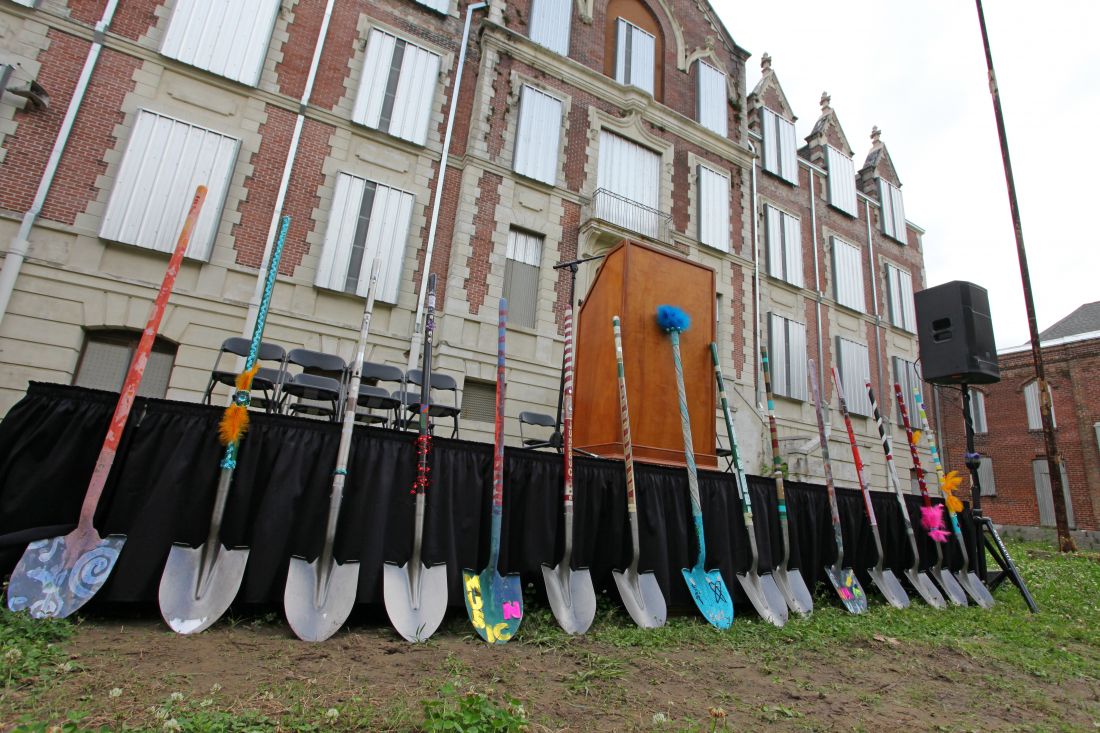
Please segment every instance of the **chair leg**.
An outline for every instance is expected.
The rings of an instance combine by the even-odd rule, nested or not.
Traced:
[[[216,383],[212,376],[209,381],[203,397],[202,404],[207,404],[208,406],[211,402],[212,392]]]

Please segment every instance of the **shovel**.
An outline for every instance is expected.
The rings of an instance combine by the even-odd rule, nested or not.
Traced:
[[[159,606],[163,619],[176,633],[187,634],[200,632],[215,623],[227,609],[239,590],[250,551],[247,547],[229,549],[220,542],[220,530],[237,460],[240,439],[239,435],[227,445],[223,456],[207,540],[197,548],[177,543],[171,548],[159,586]],[[281,256],[290,221],[290,216],[284,216],[272,254],[244,371],[248,372],[254,367],[260,345]],[[227,412],[235,407],[248,408],[251,397],[250,389],[238,389]]]
[[[962,561],[961,569],[953,573],[954,579],[982,608],[991,608],[995,602],[993,597],[986,585],[979,579],[976,573],[970,570],[969,556],[956,513],[946,506],[953,533],[957,542]],[[934,432],[930,428],[922,397],[918,388],[913,391],[924,434],[928,436],[929,447],[941,489],[945,478],[945,473],[937,446]],[[938,578],[943,587],[945,578],[951,578],[951,575],[944,575],[942,569],[943,559],[941,551],[932,569],[934,577]],[[958,601],[952,594],[951,601],[961,605],[966,605],[965,595]]]
[[[772,574],[760,575],[758,571],[759,556],[753,521],[751,500],[740,455],[721,370],[717,345],[711,342],[711,354],[734,467],[734,478],[742,508],[742,516],[749,542],[751,562],[747,572],[737,574],[737,578],[753,606],[761,617],[778,627],[784,626],[788,618],[788,607],[784,596]]]
[[[587,568],[574,570],[570,567],[573,539],[573,451],[572,434],[573,410],[573,338],[572,333],[573,313],[571,304],[565,312],[565,338],[563,406],[564,508],[564,546],[562,558],[556,567],[543,566],[542,570],[547,596],[554,615],[562,629],[570,634],[584,634],[592,623],[596,609],[596,601],[590,573]]]
[[[867,597],[851,567],[844,567],[844,548],[841,524],[833,479],[825,425],[824,410],[814,361],[810,359],[807,364],[812,394],[815,405],[826,486],[837,553],[833,565],[824,567],[826,574],[841,600],[846,610],[853,614],[861,614],[867,611]]]
[[[680,350],[680,334],[690,326],[690,317],[678,307],[663,305],[658,307],[657,325],[669,335],[672,347],[677,386],[679,410],[681,421],[693,522],[697,541],[697,557],[694,567],[681,569],[694,601],[708,622],[719,629],[728,629],[733,620],[734,612],[732,599],[719,570],[705,571],[706,556],[704,530],[696,464],[694,455]]]
[[[412,554],[404,566],[388,563],[383,566],[383,592],[385,608],[393,626],[404,639],[414,643],[428,640],[442,622],[446,611],[448,594],[446,564],[426,567],[421,559],[426,503],[426,491],[429,483],[431,436],[429,429],[431,358],[434,334],[434,316],[436,300],[436,273],[429,274],[426,309],[419,419],[419,433],[417,441],[418,469],[413,491],[416,495]]]
[[[909,583],[929,605],[941,609],[946,607],[946,602],[933,581],[928,575],[919,571],[920,558],[915,535],[904,498],[893,457],[891,442],[881,417],[870,381],[866,381],[865,385],[884,451],[888,473],[898,504],[900,513],[903,520],[913,559],[912,566],[904,571]]]
[[[172,289],[207,191],[201,184],[197,189],[146,325],[121,389],[118,401],[83,500],[77,527],[67,535],[37,540],[29,544],[11,575],[8,588],[8,606],[11,611],[27,610],[33,618],[67,617],[85,604],[106,583],[127,537],[117,534],[102,538],[94,526],[93,520],[108,477]]]
[[[790,541],[782,463],[779,447],[774,402],[770,377],[770,366],[767,348],[761,346],[761,357],[768,407],[769,428],[773,459],[773,476],[776,488],[777,504],[783,547],[781,562],[772,572],[789,609],[804,616],[810,614],[813,609],[813,600],[809,589],[798,569],[789,569]]]
[[[623,359],[620,319],[618,315],[612,319],[616,355],[622,436],[626,477],[627,507],[632,539],[632,558],[629,566],[622,571],[613,570],[613,577],[627,611],[638,626],[644,628],[659,628],[665,624],[667,612],[665,599],[654,573],[650,571],[639,573],[640,547],[629,414]]]
[[[502,520],[504,437],[503,424],[505,400],[505,340],[507,316],[507,300],[501,297],[499,307],[497,385],[495,412],[493,478],[492,515],[489,563],[481,573],[463,572],[463,584],[466,607],[473,626],[481,638],[491,644],[508,642],[518,630],[523,616],[521,582],[518,574],[502,576],[499,571],[499,558]]]
[[[915,438],[912,429],[900,384],[895,383],[894,388],[900,416],[905,430],[921,496],[924,507],[928,508],[932,506],[918,452]],[[945,536],[939,539],[932,535],[935,541],[936,560],[932,569],[932,573],[950,599],[958,605],[967,605],[966,594],[960,584],[948,573],[942,573],[943,555],[940,543],[947,540]]]
[[[868,570],[873,582],[890,604],[896,608],[903,609],[909,606],[909,598],[892,570],[884,567],[884,554],[876,517],[871,500],[870,489],[865,474],[838,369],[834,366],[832,370],[833,379],[837,394],[841,414],[844,420],[849,439],[856,471],[877,554],[877,564]]]
[[[333,548],[347,471],[366,346],[381,260],[376,258],[372,266],[358,344],[347,392],[341,435],[332,483],[325,537],[320,557],[311,562],[296,556],[291,557],[284,592],[284,608],[289,625],[299,638],[306,641],[323,641],[333,635],[345,622],[355,603],[359,570],[358,560],[341,564],[333,558]]]

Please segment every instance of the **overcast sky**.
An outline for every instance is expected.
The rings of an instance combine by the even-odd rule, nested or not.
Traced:
[[[877,124],[901,179],[907,219],[925,229],[924,250],[928,285],[966,279],[989,289],[997,346],[1003,348],[1028,341],[1028,328],[1006,189],[975,4],[967,0],[778,0],[756,3],[711,0],[736,42],[754,54],[748,63],[748,90],[760,79],[759,57],[766,51],[798,118],[796,128],[800,144],[818,117],[821,92],[827,90],[860,168],[870,146],[870,129]],[[1021,0],[984,0],[984,8],[1005,117],[1040,331],[1086,302],[1100,300],[1100,237],[1097,220],[1100,171],[1093,168],[1100,114],[1100,2],[1096,0],[1049,0],[1039,5]]]

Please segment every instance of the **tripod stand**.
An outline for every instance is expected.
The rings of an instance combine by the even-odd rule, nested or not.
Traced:
[[[975,450],[974,433],[970,401],[970,393],[968,383],[961,384],[966,440],[965,463],[972,477],[972,487],[971,508],[978,552],[975,561],[977,574],[993,591],[1008,578],[1018,589],[1032,613],[1038,613],[1038,608],[991,519],[983,515],[981,507],[981,489],[979,471],[981,456]],[[986,549],[1002,569],[987,579]]]

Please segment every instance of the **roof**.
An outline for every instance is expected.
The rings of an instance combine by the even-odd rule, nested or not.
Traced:
[[[1040,333],[1040,343],[1049,339],[1064,338],[1075,335],[1100,331],[1100,300],[1082,305],[1065,317]]]

